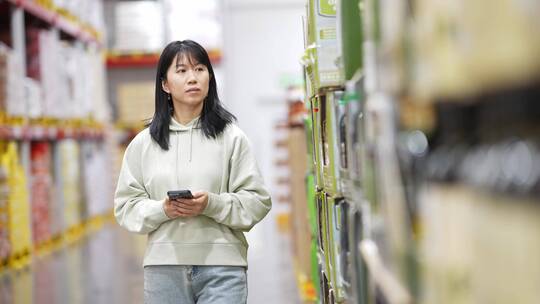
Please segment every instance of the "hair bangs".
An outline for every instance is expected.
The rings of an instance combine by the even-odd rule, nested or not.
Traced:
[[[176,67],[186,62],[193,66],[200,64],[202,64],[209,68],[210,64],[208,57],[201,49],[189,44],[183,44],[178,50],[176,57]]]

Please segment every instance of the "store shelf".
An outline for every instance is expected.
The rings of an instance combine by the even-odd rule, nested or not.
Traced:
[[[130,54],[116,54],[107,56],[107,68],[136,68],[155,67],[159,59],[159,53],[141,53],[137,54],[134,53]]]
[[[407,290],[389,269],[384,265],[376,244],[371,240],[365,239],[359,245],[359,249],[365,261],[370,274],[373,278],[373,280],[378,286],[380,290],[389,303],[402,304],[407,304],[412,303],[412,299]]]
[[[0,125],[0,140],[58,140],[71,138],[76,139],[98,140],[104,138],[104,132],[100,129],[89,127],[74,128],[64,127],[51,127],[35,125],[18,126],[8,125]]]
[[[99,38],[99,34],[93,29],[88,26],[69,20],[58,11],[52,10],[44,7],[32,1],[26,0],[7,0],[11,3],[22,8],[31,15],[55,27],[69,35],[85,42],[92,42],[101,46],[101,42]]]
[[[156,66],[159,60],[160,53],[133,52],[125,53],[118,53],[112,52],[107,55],[107,67],[112,69],[121,68],[152,68]],[[211,62],[215,65],[220,63],[222,59],[222,54],[221,50],[209,50],[208,52]]]

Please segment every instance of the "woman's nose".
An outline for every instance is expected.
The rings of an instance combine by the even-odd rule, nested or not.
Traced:
[[[197,79],[194,71],[189,71],[188,74],[188,82],[190,83],[197,82]]]

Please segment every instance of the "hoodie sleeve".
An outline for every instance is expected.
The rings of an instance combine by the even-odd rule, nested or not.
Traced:
[[[142,180],[141,163],[140,159],[141,157],[140,138],[136,137],[128,147],[125,152],[115,194],[114,203],[114,214],[118,223],[129,231],[142,234],[146,234],[151,232],[158,228],[161,224],[169,219],[165,213],[163,207],[163,201],[151,200],[145,188]]]
[[[209,193],[208,204],[203,214],[233,229],[244,231],[248,231],[257,223],[262,220],[271,208],[271,199],[265,187],[254,156],[249,146],[247,138],[243,134],[234,141],[232,156],[230,160],[229,189],[230,193],[220,193],[222,194]]]

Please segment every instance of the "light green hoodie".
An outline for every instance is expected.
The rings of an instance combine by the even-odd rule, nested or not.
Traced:
[[[170,143],[168,151],[163,150],[151,137],[148,129],[143,130],[132,141],[127,148],[124,157],[115,195],[114,212],[117,222],[129,231],[148,235],[148,242],[143,265],[218,265],[247,266],[247,243],[243,232],[248,231],[268,213],[271,207],[271,199],[265,187],[246,136],[238,127],[232,124],[228,125],[222,134],[215,139],[207,139],[198,125],[198,117],[186,125],[181,125],[172,118],[170,126]],[[209,193],[208,205],[202,214],[197,217],[169,219],[164,212],[163,205],[168,190],[188,189],[192,191],[204,190]]]

